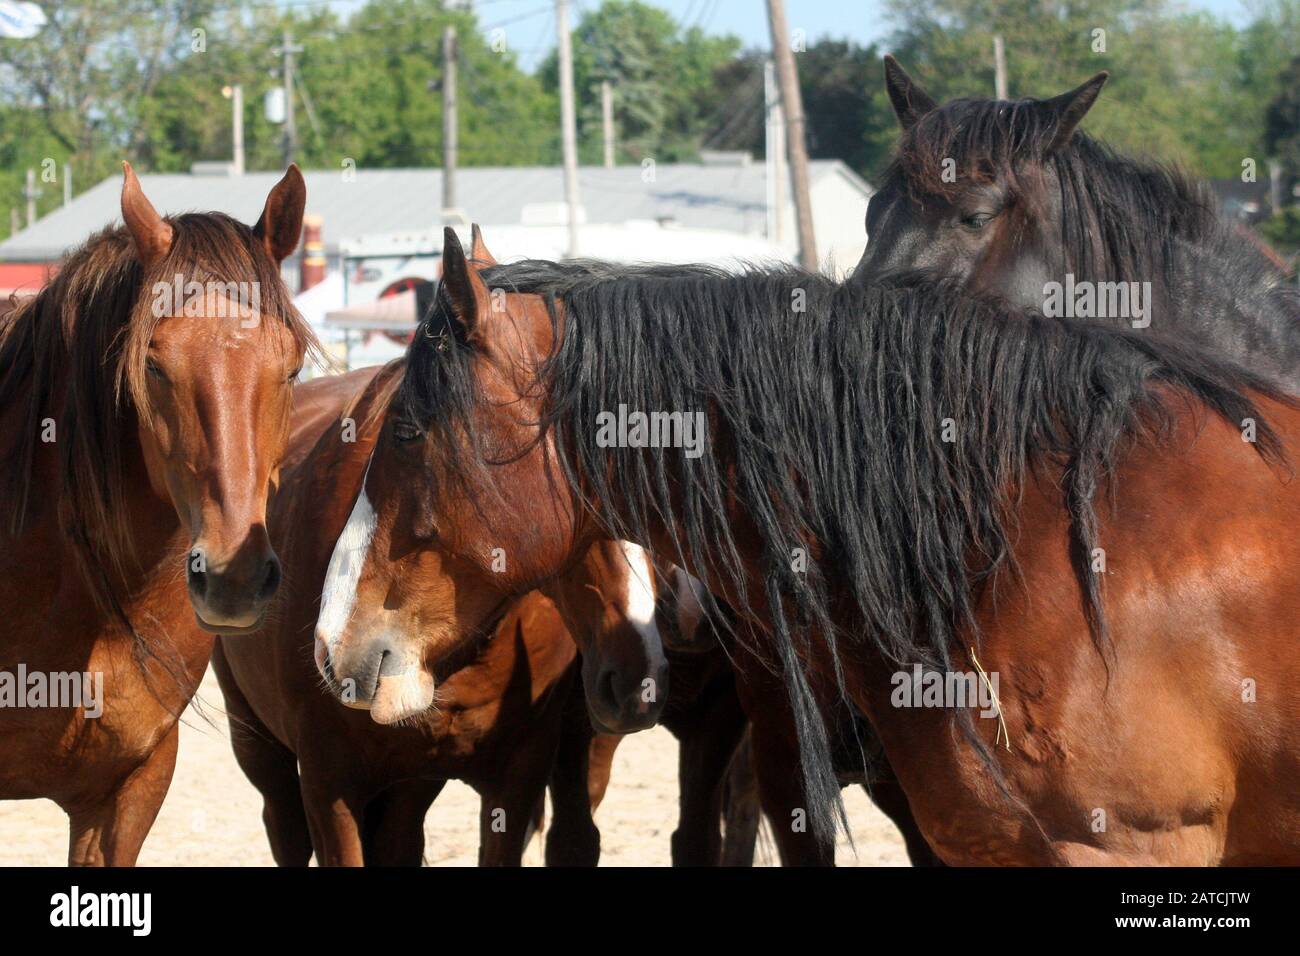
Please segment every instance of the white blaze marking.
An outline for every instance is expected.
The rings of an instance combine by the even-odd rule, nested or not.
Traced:
[[[368,549],[376,527],[377,517],[365,491],[369,468],[368,463],[356,503],[336,544],[327,569],[321,599],[321,607],[316,628],[316,637],[331,646],[340,637],[350,618],[356,601],[357,588]]]
[[[647,553],[638,545],[625,541],[619,541],[621,550],[630,567],[630,574],[627,591],[625,613],[642,638],[651,675],[657,675],[661,669],[664,658],[661,639],[655,617],[656,605],[653,583],[653,573]]]

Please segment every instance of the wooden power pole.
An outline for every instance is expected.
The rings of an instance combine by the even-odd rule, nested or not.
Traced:
[[[995,98],[999,100],[1008,100],[1008,95],[1007,75],[1004,40],[1000,34],[994,36],[995,86]]]
[[[457,75],[456,52],[456,28],[449,24],[444,28],[442,45],[443,67],[442,101],[443,115],[443,175],[442,215],[445,222],[456,216],[456,190],[455,185],[458,156]]]
[[[808,160],[805,137],[805,121],[797,74],[783,0],[767,0],[769,20],[778,84],[780,88],[786,131],[786,139],[793,189],[799,245],[799,263],[805,270],[814,271],[818,268],[810,198]]]
[[[609,81],[602,81],[601,87],[602,107],[602,122],[604,161],[605,168],[612,168],[615,164],[615,141],[613,123],[613,110],[612,87]]]
[[[297,135],[295,111],[294,75],[295,65],[294,56],[302,51],[303,47],[293,44],[291,29],[285,28],[283,35],[283,46],[277,51],[283,56],[283,83],[285,94],[285,114],[283,151],[284,163],[286,167],[295,161],[297,145]]]
[[[569,247],[567,256],[572,257],[579,255],[579,234],[578,213],[580,206],[577,161],[576,120],[571,39],[568,21],[568,0],[556,0],[555,13],[557,38],[562,134],[565,195],[567,210]]]
[[[28,228],[35,223],[37,216],[37,199],[42,193],[36,186],[36,176],[34,168],[27,168],[25,186],[23,192],[26,203],[26,221]]]

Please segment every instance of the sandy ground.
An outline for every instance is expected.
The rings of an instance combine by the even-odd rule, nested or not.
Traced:
[[[189,710],[182,727],[178,765],[171,789],[140,858],[141,865],[269,866],[273,864],[261,822],[261,799],[236,765],[229,744],[221,694],[210,671],[198,697],[211,723]],[[602,834],[602,865],[669,865],[669,836],[675,827],[677,807],[677,743],[667,731],[657,728],[628,738],[617,750],[611,783],[596,818]],[[61,810],[48,801],[0,802],[0,865],[61,865],[67,858],[67,821]],[[478,796],[466,786],[453,781],[445,788],[426,819],[426,865],[475,865],[477,850]],[[844,792],[857,854],[843,840],[836,851],[839,865],[908,865],[902,841],[893,825],[872,805],[859,787]],[[761,833],[756,863],[773,866],[776,855],[766,829]],[[542,865],[541,841],[535,838],[525,854],[525,865]]]

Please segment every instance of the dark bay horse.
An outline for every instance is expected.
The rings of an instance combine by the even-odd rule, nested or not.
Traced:
[[[702,585],[679,567],[655,568],[661,638],[672,676],[671,689],[658,722],[679,741],[679,823],[669,839],[672,866],[751,865],[758,828],[757,801],[747,808],[742,795],[729,792],[731,781],[743,778],[743,770],[729,776],[729,769],[746,730],[746,715],[738,695],[732,661],[698,594]],[[614,754],[625,735],[595,732],[580,694],[567,710],[550,785],[553,814],[546,838],[547,865],[595,866],[599,858],[599,836],[592,816],[603,799],[610,779]]]
[[[107,228],[69,256],[49,285],[6,317],[0,330],[0,448],[4,449],[7,511],[0,535],[0,601],[8,609],[0,660],[6,675],[27,673],[19,697],[36,684],[61,682],[67,698],[23,703],[7,695],[0,710],[0,797],[54,799],[71,817],[70,863],[124,865],[133,864],[168,789],[176,755],[177,721],[205,671],[214,632],[247,632],[259,622],[281,574],[265,528],[265,507],[287,434],[291,384],[315,338],[293,309],[278,266],[297,246],[305,197],[304,181],[295,166],[271,192],[259,223],[251,228],[217,212],[160,218],[126,165],[121,208],[126,227]]]
[[[1300,602],[1300,490],[1283,451],[1300,440],[1300,409],[1261,377],[1170,339],[1013,311],[926,276],[842,285],[788,268],[729,275],[706,268],[527,262],[470,273],[452,233],[447,239],[442,297],[413,342],[387,439],[437,460],[444,480],[474,487],[479,501],[528,493],[554,521],[534,522],[527,566],[540,578],[565,568],[586,521],[682,565],[743,617],[736,638],[779,664],[797,730],[812,827],[831,831],[839,790],[813,685],[832,687],[871,720],[926,841],[945,863],[1275,863],[1300,861],[1300,702],[1291,691],[1300,675],[1293,630]],[[680,414],[669,433],[601,427],[615,409]],[[704,417],[704,454],[685,432],[685,415]],[[556,487],[545,449],[559,459],[565,483]],[[940,692],[899,696],[916,681]]]
[[[460,602],[482,599],[461,590],[488,585],[442,572],[456,561],[446,538],[426,551],[392,591],[356,590],[343,625],[388,619],[375,636],[389,648],[366,676],[339,658],[351,650],[349,643],[312,635],[341,593],[337,579],[356,572],[337,560],[337,547],[348,547],[358,509],[406,518],[433,489],[427,482],[403,490],[404,506],[394,510],[363,481],[382,464],[382,408],[401,372],[400,364],[300,385],[295,396],[294,426],[281,487],[271,511],[271,528],[293,570],[261,640],[219,640],[213,662],[225,696],[236,758],[265,799],[264,818],[276,862],[304,866],[313,854],[327,865],[420,864],[425,813],[449,778],[465,780],[481,794],[480,862],[485,865],[518,865],[551,770],[569,691],[583,686],[601,725],[630,732],[654,722],[667,689],[654,614],[653,582],[644,552],[625,543],[595,541],[581,560],[541,592],[516,599],[498,588],[491,595],[503,608],[475,632],[461,638],[442,623]],[[400,549],[358,556],[372,572],[408,552]],[[415,662],[406,672],[394,663],[404,655]],[[372,533],[396,538],[380,521]],[[580,681],[576,654],[581,647],[583,663]]]
[[[974,289],[996,292],[1023,309],[1065,309],[1061,314],[1177,337],[1207,346],[1300,391],[1300,294],[1234,224],[1222,218],[1210,186],[1174,168],[1124,156],[1077,129],[1107,80],[1104,72],[1054,99],[1005,101],[966,97],[939,105],[890,57],[885,57],[885,84],[902,128],[896,156],[871,199],[866,218],[869,242],[854,277],[871,282],[898,270],[927,269],[962,278]]]

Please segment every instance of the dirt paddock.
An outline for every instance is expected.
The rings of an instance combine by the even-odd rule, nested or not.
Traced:
[[[268,866],[273,864],[262,826],[260,797],[238,768],[230,748],[220,691],[210,670],[197,697],[210,722],[189,709],[182,726],[179,759],[171,790],[140,856],[141,866]],[[602,834],[602,865],[669,865],[669,837],[675,826],[677,809],[677,743],[666,730],[658,728],[630,737],[618,749],[609,790],[596,818]],[[61,865],[67,858],[67,818],[57,806],[45,800],[0,802],[0,865]],[[474,865],[476,860],[478,796],[465,785],[451,781],[428,814],[426,824],[426,865]],[[836,852],[839,865],[907,865],[906,853],[896,829],[871,803],[859,787],[844,792],[857,852],[843,838]],[[769,866],[777,862],[769,833],[761,832],[756,863]],[[525,854],[525,865],[542,865],[541,842],[535,838]]]

